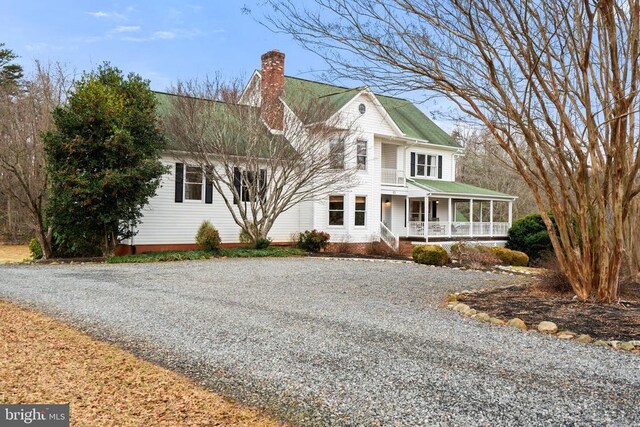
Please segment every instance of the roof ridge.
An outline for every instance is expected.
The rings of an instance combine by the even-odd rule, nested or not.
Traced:
[[[171,96],[182,97],[190,99],[212,102],[225,105],[234,105],[241,106],[249,108],[258,108],[253,106],[242,104],[236,104],[224,101],[214,99],[198,97],[194,96],[186,95],[181,95],[173,93],[162,91],[156,90],[152,90],[152,92],[157,94]]]
[[[413,103],[412,101],[408,99],[395,96],[377,93],[373,91],[370,87],[366,85],[360,86],[350,87],[331,83],[327,83],[315,80],[312,80],[300,77],[288,75],[285,74],[285,78],[289,78],[327,86],[331,86],[337,88],[348,90],[358,90],[369,89],[375,96],[379,96],[397,100],[406,102]],[[330,95],[323,95],[326,96],[332,96]]]

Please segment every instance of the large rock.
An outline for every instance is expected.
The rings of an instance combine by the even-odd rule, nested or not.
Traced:
[[[621,342],[620,344],[619,342],[618,348],[629,351],[634,350],[635,346],[630,342]]]
[[[522,320],[518,318],[512,318],[514,319],[510,319],[507,323],[507,327],[508,326],[516,328],[523,330],[527,330],[527,327],[523,320]]]
[[[491,316],[488,314],[484,312],[480,312],[482,313],[478,313],[473,317],[476,319],[480,321],[487,322],[490,320]]]
[[[581,334],[574,340],[581,343],[590,343],[594,341],[594,340],[590,335],[586,334]]]
[[[460,313],[464,313],[471,309],[470,308],[469,306],[463,303],[458,303],[453,307],[453,311],[459,312]]]
[[[465,317],[471,317],[477,314],[477,310],[473,309],[470,309],[463,313],[464,318]]]
[[[558,331],[557,337],[561,339],[573,339],[577,334],[571,331],[560,331],[559,333]]]
[[[495,317],[491,317],[489,320],[490,323],[496,325],[505,325],[505,323],[504,321],[500,319]]]
[[[609,343],[605,341],[601,340],[598,340],[594,342],[594,346],[595,345],[603,347],[609,347]]]
[[[543,333],[554,334],[558,331],[558,328],[556,324],[552,322],[548,321],[543,321],[541,322],[540,322],[537,328],[539,332]]]

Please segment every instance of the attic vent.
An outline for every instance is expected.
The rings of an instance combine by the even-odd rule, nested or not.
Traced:
[[[366,108],[365,104],[361,103],[358,108],[360,113],[360,114],[364,114],[366,112]]]

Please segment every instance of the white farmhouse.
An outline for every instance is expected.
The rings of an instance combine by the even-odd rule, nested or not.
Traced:
[[[329,195],[318,200],[300,203],[280,216],[269,234],[274,243],[290,243],[292,235],[300,231],[315,229],[329,232],[331,241],[358,245],[379,240],[397,250],[401,241],[438,243],[444,246],[465,239],[479,240],[496,245],[504,242],[512,221],[512,196],[458,182],[455,176],[457,158],[463,154],[460,145],[408,100],[376,94],[366,87],[348,88],[286,76],[284,72],[284,54],[275,50],[262,55],[262,68],[253,74],[242,96],[244,102],[258,106],[270,102],[269,108],[286,110],[288,96],[303,92],[330,102],[336,113],[354,120],[356,132],[345,144],[345,161],[358,169],[357,184],[348,191]],[[239,230],[225,205],[207,182],[199,168],[179,160],[175,152],[168,150],[161,160],[170,168],[155,196],[151,199],[135,237],[121,245],[119,252],[140,252],[194,247],[196,230],[204,220],[209,220],[218,228],[224,245],[239,243]],[[278,128],[278,124],[267,124],[272,128]]]

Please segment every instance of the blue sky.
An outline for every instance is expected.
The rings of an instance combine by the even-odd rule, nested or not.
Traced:
[[[46,61],[59,61],[78,72],[90,69],[106,60],[126,72],[135,72],[150,80],[152,90],[166,90],[175,80],[202,77],[218,73],[227,78],[243,77],[248,79],[252,71],[260,67],[260,54],[272,49],[278,49],[286,53],[285,71],[287,75],[318,79],[327,67],[321,58],[297,45],[289,35],[274,33],[257,22],[253,16],[242,12],[244,7],[250,8],[257,15],[264,11],[257,0],[191,0],[121,1],[39,0],[0,0],[0,41],[20,56],[19,61],[27,71],[31,70],[35,59]],[[438,121],[448,132],[453,127],[450,123]],[[427,112],[438,105],[420,105]],[[365,82],[350,82],[354,86]]]
[[[260,55],[271,49],[278,49],[286,53],[286,73],[292,75],[314,77],[313,71],[321,71],[325,66],[321,59],[296,45],[289,36],[273,33],[255,21],[253,17],[242,12],[244,5],[255,11],[258,6],[256,0],[202,1],[177,1],[171,0],[112,2],[65,0],[48,1],[0,0],[0,41],[20,55],[19,61],[29,71],[35,59],[61,61],[77,71],[87,70],[106,60],[127,72],[133,71],[150,80],[153,89],[162,90],[177,79],[191,78],[221,72],[225,77],[249,76],[252,71],[260,66]]]

